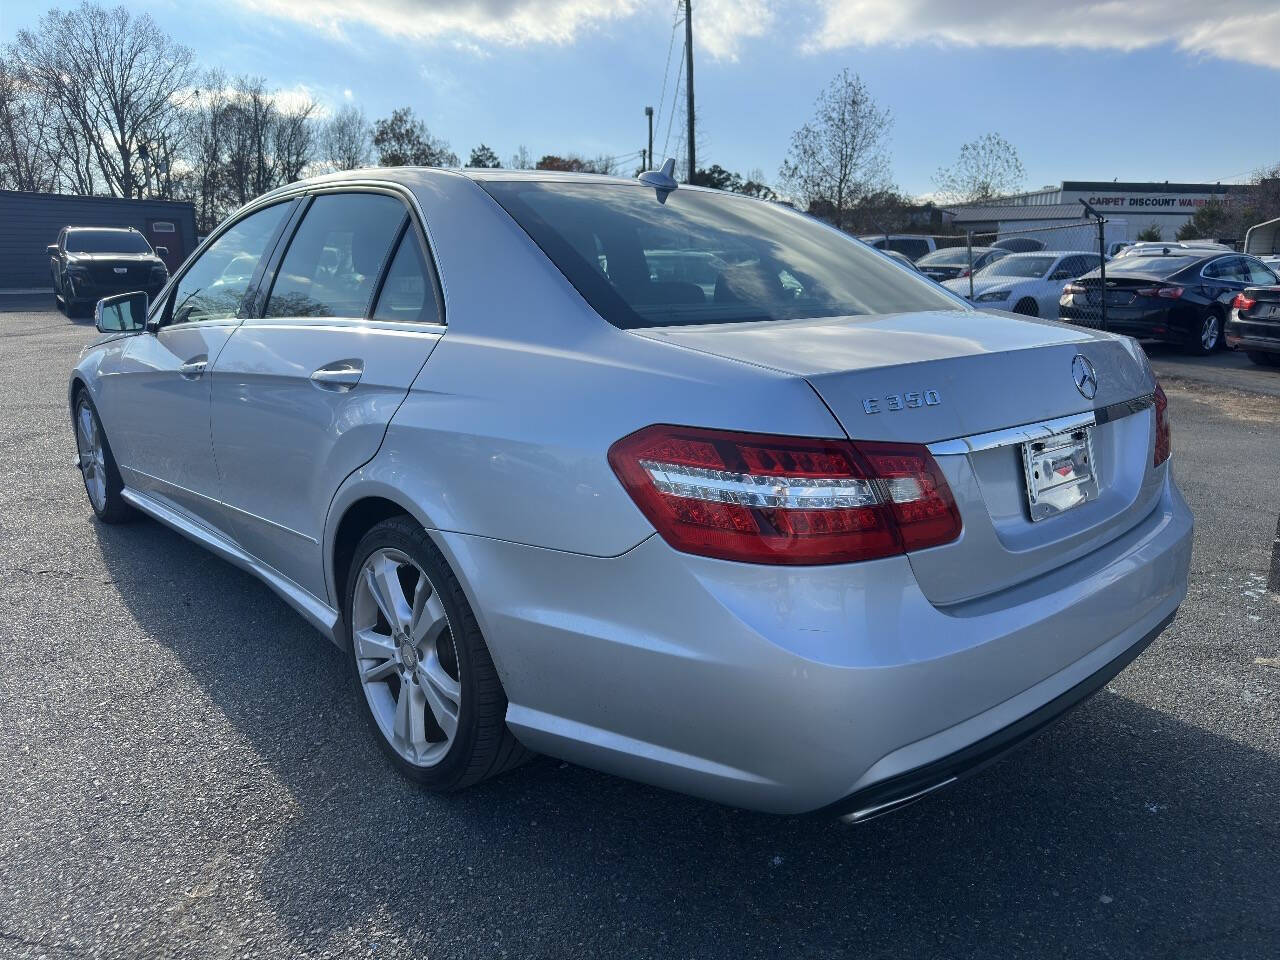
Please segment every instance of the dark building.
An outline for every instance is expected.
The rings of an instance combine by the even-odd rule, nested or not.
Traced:
[[[163,246],[169,252],[163,257],[172,272],[196,247],[194,208],[190,202],[112,198],[0,191],[0,288],[52,287],[47,245],[57,241],[59,231],[66,226],[136,227],[154,247]]]

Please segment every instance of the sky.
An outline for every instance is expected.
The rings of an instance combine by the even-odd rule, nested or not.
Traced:
[[[1238,182],[1262,166],[1280,161],[1280,4],[1274,0],[1138,0],[1075,3],[1047,0],[693,0],[698,166],[714,163],[744,173],[758,168],[773,183],[793,131],[811,115],[816,94],[844,67],[857,74],[894,119],[888,143],[894,181],[910,195],[928,194],[937,169],[953,162],[962,144],[994,130],[1015,146],[1026,170],[1028,190],[1068,179]],[[167,33],[194,50],[200,65],[263,77],[274,87],[311,95],[328,111],[353,102],[372,120],[407,104],[463,158],[482,141],[505,160],[522,144],[536,158],[546,153],[614,156],[638,151],[646,142],[644,106],[654,105],[656,153],[678,149],[683,113],[672,113],[683,39],[675,0],[526,0],[130,0],[129,10],[148,13]],[[0,44],[35,24],[51,3],[1,0]]]

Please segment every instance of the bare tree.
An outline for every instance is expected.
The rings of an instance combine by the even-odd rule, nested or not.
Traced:
[[[334,170],[348,170],[370,165],[372,159],[370,126],[362,110],[352,105],[346,105],[336,112],[325,125],[322,138],[324,158]]]
[[[516,151],[511,157],[508,165],[509,169],[518,170],[522,170],[533,169],[534,165],[533,159],[528,149],[525,145],[521,144]]]
[[[373,145],[378,154],[378,163],[383,166],[458,166],[458,157],[451,150],[448,143],[432,135],[424,122],[415,116],[411,108],[405,107],[393,110],[389,117],[377,120],[373,126]]]
[[[137,196],[148,172],[142,156],[158,131],[167,129],[175,113],[182,107],[193,73],[193,53],[167,36],[148,15],[135,16],[124,6],[110,10],[85,2],[70,11],[49,10],[34,30],[20,30],[9,54],[25,75],[45,92],[59,121],[68,128],[64,133],[82,138],[108,190],[117,196]]]
[[[1025,171],[1015,148],[997,133],[992,132],[962,146],[956,163],[947,168],[939,168],[932,179],[943,202],[957,203],[985,201],[1017,191],[1025,181]]]
[[[53,120],[40,92],[5,59],[0,57],[0,188],[34,192],[52,192],[58,184],[57,158],[52,149]]]
[[[317,108],[315,101],[309,98],[283,109],[277,107],[274,119],[272,144],[276,179],[280,184],[293,182],[302,178],[306,170],[315,160],[318,145],[313,116]]]
[[[844,229],[851,209],[862,198],[889,185],[888,162],[885,145],[892,122],[890,111],[878,107],[860,78],[846,69],[837,75],[816,100],[814,116],[793,134],[788,154],[780,170],[780,181],[805,207],[828,218],[837,228]]]

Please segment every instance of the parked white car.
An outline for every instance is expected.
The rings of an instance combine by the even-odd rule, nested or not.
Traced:
[[[973,294],[970,299],[970,279],[964,278],[945,281],[943,285],[953,292],[987,308],[1003,309],[1031,316],[1056,317],[1059,299],[1065,283],[1099,267],[1100,257],[1096,252],[1077,251],[1010,254],[977,272],[972,278]]]

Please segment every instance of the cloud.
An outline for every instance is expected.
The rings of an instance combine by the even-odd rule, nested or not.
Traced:
[[[666,3],[653,4],[635,0],[238,0],[241,6],[272,17],[302,23],[337,39],[346,39],[349,27],[362,26],[392,36],[412,40],[446,39],[461,50],[483,55],[485,46],[567,45],[574,42],[583,32],[628,19],[640,13],[675,9]],[[763,35],[774,21],[773,0],[700,0],[695,15],[697,48],[715,59],[736,60],[744,39]]]
[[[964,46],[1073,47],[1127,51],[1168,43],[1186,52],[1274,67],[1280,44],[1280,5],[1274,0],[1102,0],[1065,4],[1057,0],[1024,0],[1018,3],[996,0],[818,0],[822,24],[806,45],[810,50],[830,50],[853,46],[898,45],[926,42]]]

